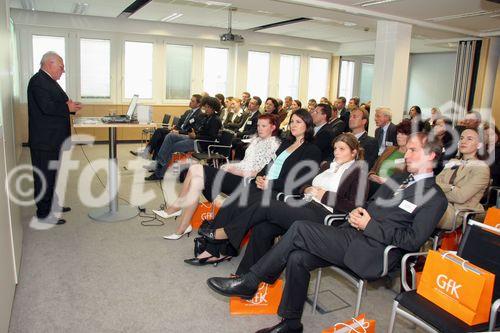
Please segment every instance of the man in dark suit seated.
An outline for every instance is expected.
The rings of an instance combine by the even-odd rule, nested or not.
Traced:
[[[281,240],[244,275],[236,278],[211,278],[206,282],[215,291],[225,296],[237,296],[245,298],[252,298],[256,292],[260,282],[274,283],[286,267],[286,282],[278,313],[283,319],[278,325],[264,329],[257,332],[303,332],[301,318],[310,278],[310,271],[320,267],[325,267],[333,265],[349,269],[361,277],[367,279],[377,279],[382,272],[383,253],[386,245],[396,245],[400,250],[396,255],[390,258],[389,268],[395,267],[405,252],[416,251],[421,247],[432,233],[447,207],[446,197],[437,185],[432,171],[441,151],[441,146],[428,140],[426,135],[419,133],[410,138],[405,158],[409,173],[388,184],[384,184],[366,204],[351,211],[346,222],[337,228],[303,221],[294,223]]]
[[[378,156],[378,147],[377,142],[374,137],[369,137],[365,129],[369,118],[369,114],[366,110],[362,110],[358,108],[354,108],[350,113],[349,126],[352,132],[356,137],[360,143],[365,152],[365,159],[368,164],[368,169],[371,169],[376,160]]]
[[[325,103],[331,106],[332,111],[332,115],[329,122],[331,126],[334,133],[334,138],[343,133],[346,125],[345,124],[342,119],[339,118],[339,113],[337,107],[328,103]]]
[[[332,113],[332,108],[327,104],[320,103],[311,113],[315,127],[314,128],[314,143],[318,146],[321,151],[322,156],[320,161],[331,161],[333,158],[333,153],[332,142],[334,138],[334,134],[332,127],[329,123]]]
[[[377,128],[375,131],[375,138],[378,144],[378,155],[380,156],[384,151],[387,147],[397,145],[396,137],[397,137],[396,125],[391,122],[392,118],[392,113],[390,108],[386,107],[380,107],[375,110],[375,117],[374,117]]]
[[[200,94],[193,94],[190,101],[188,110],[186,110],[179,120],[178,124],[172,128],[182,134],[186,134],[191,131],[191,129],[200,127],[205,118],[200,109],[202,97]],[[152,153],[152,159],[155,160],[162,144],[166,136],[170,133],[171,129],[162,127],[155,130],[150,140],[142,153],[134,151],[129,152],[135,156],[140,155],[145,158],[148,158]]]
[[[247,144],[241,141],[242,137],[249,136],[256,134],[257,130],[257,122],[260,115],[259,109],[262,101],[258,96],[253,96],[249,103],[247,110],[249,114],[241,128],[236,132],[236,136],[232,142],[232,146],[234,154],[233,159],[238,160],[243,160]]]
[[[34,196],[36,200],[37,210],[36,214],[39,222],[55,224],[65,224],[65,219],[56,217],[54,213],[70,211],[70,207],[60,207],[54,195],[57,174],[57,170],[49,167],[51,161],[59,162],[60,156],[60,151],[64,142],[71,136],[70,119],[70,114],[81,109],[81,104],[71,100],[57,82],[65,71],[63,59],[56,53],[51,51],[44,54],[41,60],[39,71],[33,75],[29,82],[27,90],[28,108],[29,143],[32,164],[34,168],[33,172],[34,182]],[[44,193],[44,183],[46,187]],[[40,174],[35,171],[39,170]]]
[[[202,99],[201,105],[205,112],[202,116],[205,118],[201,126],[197,128],[193,128],[186,134],[180,134],[177,130],[172,130],[166,137],[158,153],[157,164],[152,175],[144,179],[146,180],[161,180],[166,172],[173,154],[176,152],[187,152],[194,151],[195,139],[214,141],[217,137],[219,131],[222,125],[217,113],[220,109],[220,102],[214,97],[206,97]]]
[[[349,109],[346,108],[346,98],[344,97],[339,97],[336,102],[336,106],[338,110],[340,117],[340,118],[344,123],[344,127],[343,132],[348,132],[349,130],[349,125],[350,113]]]

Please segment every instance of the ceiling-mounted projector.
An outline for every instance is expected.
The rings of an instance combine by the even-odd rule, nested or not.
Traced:
[[[221,35],[220,36],[220,41],[223,42],[244,42],[244,38],[242,35],[234,34],[230,33],[232,32],[228,32]]]
[[[232,32],[232,12],[238,10],[235,8],[229,8],[228,11],[228,31],[220,36],[220,41],[223,42],[236,42],[236,43],[240,42],[244,42],[244,38],[242,35],[234,34]]]

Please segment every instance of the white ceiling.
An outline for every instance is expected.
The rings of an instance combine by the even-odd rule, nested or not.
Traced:
[[[210,27],[227,28],[228,6],[238,9],[233,13],[232,27],[236,30],[245,30],[264,25],[302,17],[310,18],[314,20],[264,29],[258,32],[344,43],[369,42],[375,40],[377,21],[383,19],[413,24],[413,38],[443,48],[448,48],[448,42],[464,38],[491,35],[500,36],[500,4],[481,0],[388,0],[390,2],[363,7],[359,4],[368,0],[214,0],[154,0],[129,17],[129,19],[156,21],[175,13],[184,14],[170,23],[199,25]],[[88,3],[87,15],[109,17],[116,17],[134,0],[11,0],[11,7],[22,9],[34,7],[34,10],[72,14],[77,2]],[[465,14],[470,17],[456,16]]]

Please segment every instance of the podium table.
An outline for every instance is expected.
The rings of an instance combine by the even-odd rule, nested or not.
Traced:
[[[92,220],[103,222],[112,222],[128,220],[138,215],[138,208],[130,205],[122,204],[118,203],[117,183],[118,179],[117,146],[116,138],[117,134],[117,128],[156,128],[158,124],[152,123],[103,123],[100,117],[75,117],[73,123],[74,129],[81,128],[108,128],[109,132],[109,159],[108,184],[110,199],[108,207],[96,208],[91,210],[88,215]]]

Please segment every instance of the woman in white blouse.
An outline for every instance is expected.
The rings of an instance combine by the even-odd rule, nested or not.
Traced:
[[[277,116],[266,114],[259,116],[257,128],[257,136],[253,137],[242,161],[232,164],[227,164],[218,169],[208,166],[204,166],[197,164],[190,167],[187,174],[179,197],[174,203],[164,210],[153,210],[154,213],[163,218],[167,218],[180,216],[180,222],[175,233],[164,237],[165,239],[176,240],[191,232],[192,228],[190,224],[191,219],[197,207],[200,193],[203,193],[206,198],[211,201],[220,193],[230,194],[240,186],[242,186],[245,177],[255,177],[260,170],[268,164],[275,155],[276,151],[280,145],[280,141],[276,136],[278,132]]]

